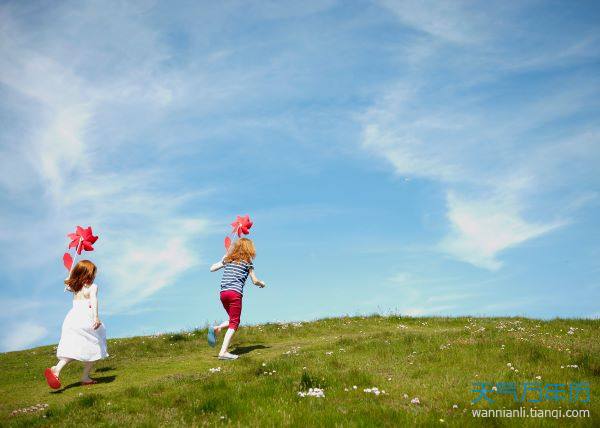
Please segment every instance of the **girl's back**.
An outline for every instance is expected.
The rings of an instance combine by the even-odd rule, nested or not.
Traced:
[[[73,292],[73,300],[89,300],[91,295],[91,291],[92,287],[97,287],[95,283],[94,284],[88,285],[84,285],[79,291],[75,292]]]
[[[221,284],[221,291],[232,290],[237,292],[243,295],[243,289],[246,281],[251,269],[253,269],[253,265],[251,262],[241,261],[234,261],[225,264]]]

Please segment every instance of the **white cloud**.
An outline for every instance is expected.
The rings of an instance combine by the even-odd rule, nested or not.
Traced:
[[[497,269],[502,265],[496,256],[506,249],[549,232],[567,223],[564,219],[556,218],[535,223],[527,221],[524,216],[531,207],[528,201],[531,196],[548,189],[539,188],[541,179],[550,173],[548,156],[541,157],[536,163],[535,149],[527,148],[515,149],[512,138],[504,139],[498,124],[491,123],[469,104],[453,107],[451,99],[448,106],[433,106],[420,95],[422,90],[404,90],[404,84],[386,95],[381,102],[367,112],[364,118],[363,147],[391,162],[398,175],[434,180],[443,185],[446,190],[447,216],[451,229],[438,245],[438,249],[460,260],[488,269]],[[539,115],[536,120],[530,116],[532,128],[546,120],[547,116]],[[558,163],[566,157],[564,151],[553,161]],[[521,156],[527,150],[532,156]],[[547,114],[557,115],[554,110]]]
[[[425,316],[429,316],[440,315],[446,313],[450,313],[457,306],[449,305],[440,305],[436,306],[430,305],[425,307],[405,307],[400,310],[399,313],[404,316],[416,317]]]
[[[459,0],[453,1],[423,0],[379,0],[380,4],[394,13],[401,22],[406,25],[445,41],[453,43],[466,44],[478,43],[485,39],[488,34],[490,21],[482,12],[475,7],[472,2]]]
[[[2,342],[2,347],[4,351],[14,351],[24,349],[46,337],[47,329],[42,325],[31,322],[24,322],[22,323],[15,323],[5,328],[3,333]]]
[[[564,224],[561,220],[553,223],[539,224],[527,222],[522,217],[519,204],[512,204],[506,200],[490,198],[477,200],[467,199],[453,192],[449,192],[447,200],[448,204],[448,218],[451,224],[452,230],[438,245],[441,250],[459,259],[477,266],[493,270],[499,269],[502,264],[496,257],[502,251],[526,241],[542,235]]]
[[[193,249],[193,244],[198,234],[205,233],[209,223],[202,220],[180,219],[153,226],[151,232],[138,237],[130,235],[112,240],[107,249],[108,256],[104,260],[107,266],[111,267],[108,272],[107,281],[110,286],[107,297],[106,309],[108,313],[116,313],[129,308],[144,300],[163,288],[174,284],[180,274],[191,268],[199,265],[200,259]]]
[[[594,194],[588,186],[578,187],[577,183],[589,183],[600,154],[596,147],[598,126],[590,122],[574,127],[568,118],[590,111],[597,97],[597,78],[575,73],[556,81],[542,79],[534,85],[514,87],[517,94],[507,103],[506,78],[520,69],[514,59],[536,56],[535,64],[524,64],[522,69],[549,69],[571,65],[591,56],[580,48],[596,37],[584,31],[551,40],[555,43],[510,43],[526,36],[511,20],[500,19],[520,14],[525,6],[499,8],[464,2],[405,2],[383,1],[383,5],[394,12],[402,23],[428,34],[428,39],[417,38],[399,49],[406,54],[416,51],[426,53],[400,58],[398,83],[387,87],[363,116],[362,146],[391,164],[398,175],[432,180],[439,183],[445,195],[449,230],[435,248],[453,257],[486,269],[496,270],[501,267],[500,254],[507,249],[550,232],[568,223],[574,207]],[[570,47],[565,53],[559,47]]]
[[[318,13],[327,10],[336,4],[337,0],[316,0],[304,1],[300,3],[292,2],[288,3],[275,0],[259,0],[256,2],[250,2],[250,10],[259,17],[265,19],[282,19],[297,18]]]
[[[168,164],[161,163],[159,153],[155,162],[137,160],[129,154],[135,148],[137,133],[146,134],[181,93],[177,76],[160,68],[167,55],[154,30],[140,22],[136,15],[139,11],[126,5],[116,15],[90,5],[67,14],[60,8],[53,11],[55,22],[34,30],[21,24],[8,6],[0,10],[2,21],[0,54],[5,60],[0,68],[0,81],[7,89],[9,104],[22,106],[18,117],[30,126],[2,133],[3,161],[11,167],[0,171],[0,184],[11,194],[18,195],[19,204],[30,204],[32,216],[26,228],[22,211],[15,210],[0,221],[0,238],[6,242],[19,242],[19,253],[7,250],[6,257],[16,269],[30,263],[60,263],[59,251],[66,242],[65,234],[77,224],[85,226],[91,224],[100,236],[96,252],[84,255],[97,261],[103,274],[105,294],[115,306],[113,312],[138,302],[176,281],[178,276],[200,262],[193,244],[197,234],[205,231],[206,220],[180,214],[182,204],[203,194],[207,189],[185,190]],[[145,141],[144,156],[163,151],[157,143]],[[35,252],[39,256],[32,260],[25,260],[22,255]],[[173,185],[181,190],[172,192]],[[48,30],[54,36],[46,38]]]
[[[24,313],[30,313],[42,307],[47,300],[42,301],[29,298],[25,299],[11,298],[3,298],[0,302],[0,318],[11,319],[22,318]]]
[[[401,286],[406,286],[411,284],[415,282],[414,277],[413,279],[412,275],[406,272],[399,272],[389,277],[388,281],[396,285]]]

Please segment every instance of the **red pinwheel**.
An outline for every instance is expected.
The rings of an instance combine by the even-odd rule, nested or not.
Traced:
[[[235,236],[236,233],[239,239],[242,235],[248,235],[251,227],[252,227],[253,223],[250,219],[248,215],[242,217],[238,215],[235,221],[231,223],[232,228],[231,235]],[[226,249],[230,249],[229,248],[231,244],[231,239],[228,235],[225,239],[224,244]]]
[[[92,245],[97,241],[98,237],[93,235],[91,225],[85,229],[78,225],[75,232],[67,235],[71,240],[67,249],[75,248],[76,255],[80,255],[83,250],[88,251],[93,251],[94,249]],[[63,263],[69,272],[73,266],[74,260],[70,253],[66,252],[63,256]]]
[[[68,249],[76,247],[77,254],[81,254],[82,250],[89,251],[93,251],[94,249],[92,245],[98,240],[98,236],[94,236],[92,230],[91,226],[85,229],[80,226],[77,226],[76,231],[77,232],[66,235],[71,239]]]
[[[243,217],[241,216],[237,216],[237,219],[231,224],[233,228],[231,233],[237,233],[238,237],[241,237],[242,234],[247,235],[249,234],[249,230],[253,224],[248,215]]]

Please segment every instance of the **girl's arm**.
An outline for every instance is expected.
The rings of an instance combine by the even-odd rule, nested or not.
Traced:
[[[255,274],[254,269],[250,269],[249,271],[249,275],[251,279],[254,284],[261,288],[263,288],[267,285],[265,283],[257,278]]]
[[[211,272],[214,272],[224,267],[225,264],[224,259],[229,255],[233,248],[233,245],[230,245],[230,246],[226,253],[219,262],[213,264],[210,269]]]
[[[99,318],[98,313],[98,296],[97,298],[98,289],[96,284],[92,284],[90,287],[90,303],[92,308],[92,312],[94,316],[93,326],[94,330],[100,327],[101,323],[102,324]]]
[[[211,265],[210,270],[212,272],[214,272],[224,267],[224,261],[225,255],[220,261]]]

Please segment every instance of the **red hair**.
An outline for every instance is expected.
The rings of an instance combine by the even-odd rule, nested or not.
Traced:
[[[235,262],[244,261],[250,264],[255,257],[256,253],[253,241],[247,238],[240,238],[233,244],[233,248],[225,258],[225,262]]]
[[[87,260],[80,260],[75,266],[71,272],[69,277],[64,281],[67,286],[71,291],[76,292],[80,291],[85,285],[91,285],[95,278],[97,269],[95,265],[91,261]]]

